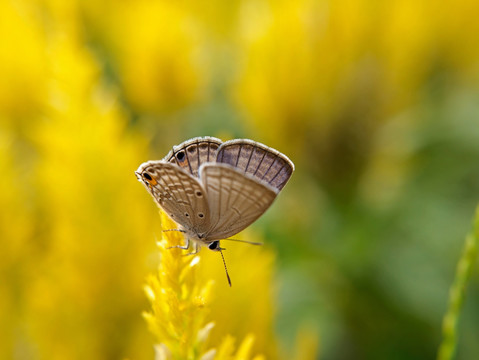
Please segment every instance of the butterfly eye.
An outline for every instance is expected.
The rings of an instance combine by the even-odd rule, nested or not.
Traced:
[[[144,172],[142,175],[144,179],[146,179],[149,184],[152,185],[156,185],[157,183],[157,181],[151,177],[151,176],[148,172]]]

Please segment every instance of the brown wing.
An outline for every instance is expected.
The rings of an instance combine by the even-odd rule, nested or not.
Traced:
[[[177,223],[195,234],[204,233],[209,226],[210,222],[210,214],[208,204],[206,198],[206,192],[198,179],[194,177],[176,165],[162,161],[150,161],[141,165],[136,173],[138,178],[145,186],[148,191],[153,197],[161,208]]]
[[[294,165],[291,160],[283,154],[276,150],[260,143],[246,139],[238,139],[225,142],[219,147],[217,155],[217,163],[223,163],[231,165],[241,171],[269,184],[280,191],[283,188],[291,176],[294,170]]]
[[[206,240],[215,240],[227,238],[236,234],[244,229],[256,220],[267,210],[274,200],[279,190],[258,181],[249,175],[241,172],[227,164],[218,164],[210,163],[202,166],[200,170],[200,180],[207,193],[207,200],[209,205],[211,226],[207,231]]]
[[[186,141],[174,147],[166,156],[163,161],[176,164],[191,174],[195,177],[198,177],[199,168],[203,163],[216,161],[217,150],[222,143],[222,140],[212,137],[197,137]]]

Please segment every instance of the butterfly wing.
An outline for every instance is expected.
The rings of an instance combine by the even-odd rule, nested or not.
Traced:
[[[163,161],[176,164],[188,172],[195,177],[198,177],[199,168],[203,163],[216,161],[217,150],[222,143],[222,140],[212,137],[197,137],[186,141],[174,147],[166,156]]]
[[[153,197],[160,207],[177,223],[193,233],[196,234],[204,233],[209,226],[210,222],[210,213],[206,197],[206,192],[199,180],[174,164],[162,161],[148,161],[140,166],[136,173],[138,178],[145,186],[148,191]]]
[[[283,154],[276,150],[260,143],[246,139],[238,139],[225,142],[219,147],[217,155],[217,163],[223,163],[228,164],[247,174],[251,175],[259,180],[267,183],[278,190],[283,188],[291,176],[294,170],[294,165],[290,159]]]
[[[200,169],[200,180],[207,193],[207,198],[210,210],[210,219],[211,225],[207,232],[207,240],[215,240],[227,238],[236,234],[244,229],[256,220],[267,210],[274,200],[279,190],[257,180],[248,174],[246,174],[227,164],[210,163],[203,165]]]

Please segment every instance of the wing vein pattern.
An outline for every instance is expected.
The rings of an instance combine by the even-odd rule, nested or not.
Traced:
[[[206,164],[201,168],[200,177],[208,194],[208,200],[211,213],[210,216],[212,225],[208,231],[208,238],[212,240],[226,238],[235,234],[244,229],[264,213],[274,200],[277,194],[274,189],[260,183],[249,176],[245,176],[240,172],[231,166],[218,164]]]
[[[287,157],[276,150],[268,147],[265,145],[245,139],[246,140],[234,140],[223,143],[218,150],[217,162],[231,165],[245,174],[249,174],[254,177],[259,181],[267,183],[279,190],[283,188],[294,170],[294,165]]]

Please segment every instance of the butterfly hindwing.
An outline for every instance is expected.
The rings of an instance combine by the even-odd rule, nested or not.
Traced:
[[[222,140],[212,137],[196,137],[173,147],[173,148],[163,160],[166,162],[170,162],[176,164],[188,172],[195,177],[198,177],[199,168],[203,163],[216,161],[217,150],[222,143]]]
[[[227,238],[236,234],[244,229],[256,220],[267,210],[274,200],[279,190],[258,181],[249,175],[242,172],[227,164],[216,164],[204,164],[200,170],[200,180],[207,193],[208,200],[210,211],[210,227],[207,232],[207,236],[209,240],[214,240]]]
[[[279,190],[283,188],[291,176],[294,170],[294,164],[283,154],[274,149],[260,143],[251,140],[243,139],[238,139],[225,142],[219,147],[217,155],[217,163],[223,163],[228,164],[243,172],[252,176],[260,181],[265,182]]]

